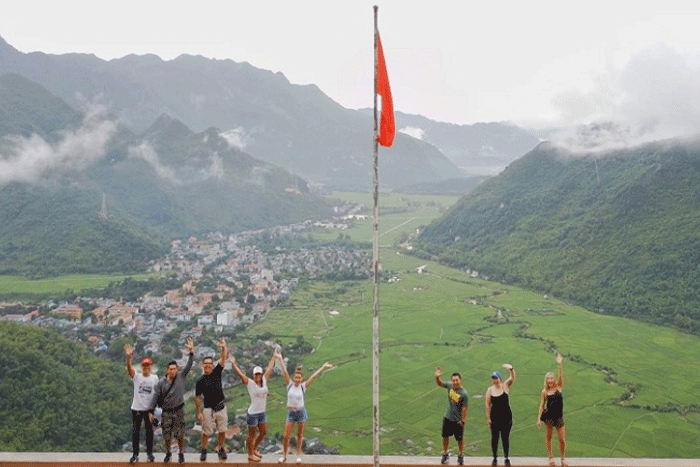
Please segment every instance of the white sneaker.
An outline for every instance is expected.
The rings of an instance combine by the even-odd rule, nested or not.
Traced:
[[[298,464],[302,462],[302,461],[301,457],[297,457],[296,459],[296,463],[298,463]]]
[[[280,457],[278,460],[279,463],[283,463],[286,462],[286,457]]]

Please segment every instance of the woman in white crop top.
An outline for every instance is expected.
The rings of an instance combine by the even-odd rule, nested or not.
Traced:
[[[297,367],[292,381],[287,371],[286,366],[280,354],[279,358],[282,363],[282,370],[287,389],[287,404],[288,412],[285,426],[283,442],[283,457],[279,458],[279,462],[286,462],[291,432],[295,423],[297,424],[297,438],[296,451],[297,455],[296,462],[300,464],[302,450],[304,426],[307,419],[307,414],[304,401],[305,391],[319,374],[325,369],[331,368],[334,366],[327,362],[315,372],[305,381],[303,381],[303,373],[301,367]]]
[[[258,447],[263,440],[267,432],[266,403],[268,392],[267,382],[270,376],[277,357],[276,351],[274,351],[271,359],[264,373],[261,367],[255,366],[253,370],[253,377],[249,378],[243,373],[236,363],[235,358],[232,354],[229,357],[232,367],[248,390],[251,401],[246,417],[248,428],[248,434],[246,444],[248,451],[248,460],[254,462],[259,462],[263,455],[258,451]]]

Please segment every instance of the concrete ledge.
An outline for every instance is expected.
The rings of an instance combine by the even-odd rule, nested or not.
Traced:
[[[114,467],[129,466],[130,453],[65,453],[49,452],[45,453],[3,452],[0,456],[0,467],[28,467],[32,466],[49,467]],[[285,465],[294,466],[319,465],[353,467],[365,467],[373,465],[373,456],[348,456],[304,455],[302,464],[295,464],[293,455],[285,464],[277,464],[278,456],[271,454],[265,456],[261,463],[248,462],[246,455],[232,453],[226,462],[220,462],[214,453],[210,453],[206,462],[199,462],[199,453],[185,453],[186,464],[178,464],[176,455],[169,465],[173,467],[181,465],[191,467],[212,464],[223,464],[240,467],[259,464],[270,465]],[[697,459],[641,459],[619,458],[568,458],[567,463],[572,467],[698,467],[700,463]],[[380,456],[380,465],[385,467],[414,466],[431,466],[440,465],[440,457]],[[549,467],[548,458],[520,457],[511,457],[512,467]],[[491,458],[466,456],[464,465],[475,467],[491,467]],[[152,464],[146,461],[146,456],[142,452],[137,466],[163,466],[164,453],[160,452],[156,454],[156,462]],[[457,465],[456,455],[452,455],[448,465]],[[558,467],[560,466],[559,458],[555,460]],[[502,467],[502,458],[498,463]]]

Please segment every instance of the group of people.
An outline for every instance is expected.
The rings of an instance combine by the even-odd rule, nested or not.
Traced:
[[[506,466],[510,466],[509,452],[510,444],[509,439],[513,421],[509,400],[510,389],[516,377],[515,370],[511,364],[506,363],[502,366],[509,371],[509,377],[504,381],[501,373],[495,370],[491,375],[491,384],[484,395],[486,420],[491,432],[491,445],[493,457],[492,466],[498,465],[498,445],[500,437]],[[546,429],[545,442],[549,457],[549,465],[555,467],[552,449],[552,436],[555,429],[558,437],[562,467],[566,467],[565,452],[565,432],[563,416],[563,399],[562,395],[563,381],[562,356],[557,353],[558,379],[549,371],[545,376],[538,413],[537,422],[538,429],[545,423]],[[454,437],[458,444],[458,464],[464,465],[464,442],[463,435],[468,409],[468,395],[462,384],[461,375],[456,372],[452,374],[450,381],[446,382],[442,380],[443,369],[437,366],[435,373],[435,379],[438,386],[447,389],[448,403],[442,426],[443,452],[441,463],[446,464],[449,459],[449,438]]]
[[[295,424],[297,425],[296,463],[301,462],[304,427],[307,417],[304,399],[306,390],[320,373],[333,366],[327,362],[304,382],[301,366],[296,368],[292,378],[289,374],[281,353],[275,350],[264,372],[260,366],[254,366],[252,379],[239,368],[233,355],[229,355],[225,339],[220,338],[218,342],[220,349],[220,358],[214,367],[214,357],[208,356],[202,360],[203,373],[195,385],[195,405],[198,419],[202,427],[200,461],[206,461],[209,438],[216,430],[217,444],[215,450],[220,460],[228,459],[225,444],[228,418],[221,378],[227,359],[249,393],[250,401],[246,416],[248,431],[246,443],[249,462],[259,462],[262,457],[259,447],[267,432],[266,402],[268,393],[267,382],[277,361],[280,362],[287,389],[287,414],[283,442],[283,455],[278,461],[286,463],[291,433]],[[186,340],[188,359],[182,371],[175,360],[168,362],[165,378],[159,379],[152,371],[153,361],[147,357],[142,359],[140,374],[132,367],[133,349],[128,343],[124,347],[127,371],[133,381],[134,391],[132,406],[132,456],[129,463],[136,463],[139,457],[141,424],[145,427],[147,458],[149,462],[154,462],[153,445],[153,428],[157,421],[154,414],[157,406],[162,409],[162,427],[166,453],[164,459],[165,464],[172,460],[171,441],[176,438],[178,446],[178,463],[184,463],[185,433],[185,380],[192,367],[194,355],[194,342],[191,337]]]

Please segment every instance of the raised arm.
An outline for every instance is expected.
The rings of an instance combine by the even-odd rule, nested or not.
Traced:
[[[277,351],[276,348],[273,352],[272,356],[269,363],[268,364],[263,375],[263,377],[267,380],[269,379],[277,358]]]
[[[445,387],[445,385],[441,378],[441,376],[443,373],[443,369],[439,366],[437,366],[435,372],[435,378],[436,384],[440,387]]]
[[[239,377],[244,385],[248,385],[248,378],[242,371],[238,366],[236,362],[235,357],[232,353],[230,356],[229,354],[229,360],[231,363],[234,371]]]
[[[560,390],[563,386],[563,358],[561,354],[557,354],[557,359],[556,359],[558,366],[558,381],[557,383]]]
[[[194,347],[194,342],[192,337],[188,337],[186,341],[186,345],[188,350],[189,355],[187,363],[185,367],[182,371],[183,378],[187,376],[191,368],[193,363]]]
[[[282,371],[283,376],[285,381],[285,385],[289,385],[290,381],[290,377],[286,367],[286,363],[285,363],[281,354],[282,353],[278,353],[278,358],[281,363]]]
[[[515,380],[516,377],[514,369],[512,365],[507,363],[506,363],[502,366],[507,369],[508,369],[510,373],[510,377],[506,380],[504,384],[505,384],[506,388],[510,388],[510,387]]]
[[[228,355],[227,346],[226,342],[224,338],[219,338],[218,345],[221,349],[221,351],[219,363],[221,367],[225,367],[226,360]]]
[[[131,345],[127,343],[124,345],[124,349],[126,365],[127,371],[131,379],[133,379],[135,375],[135,371],[132,365],[133,349]]]
[[[328,362],[325,362],[322,367],[321,367],[312,374],[305,383],[307,389],[309,387],[314,380],[323,370],[328,369],[333,367],[333,365]]]

